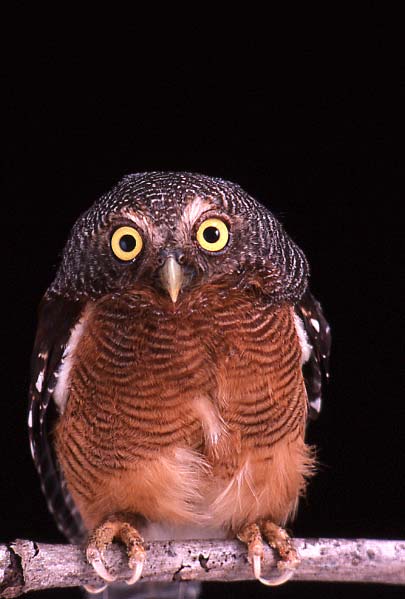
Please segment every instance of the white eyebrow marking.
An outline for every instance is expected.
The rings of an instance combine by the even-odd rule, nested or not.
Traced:
[[[197,196],[186,206],[181,217],[183,222],[187,225],[191,227],[202,214],[208,210],[216,208],[212,204],[212,203],[202,198]]]
[[[319,334],[320,331],[320,326],[319,321],[313,318],[311,318],[310,321],[312,325]]]
[[[135,225],[141,229],[141,233],[143,231],[148,234],[149,238],[156,244],[162,244],[164,241],[164,237],[160,228],[155,225],[150,219],[145,216],[142,216],[129,210],[126,210],[121,213],[123,217],[135,223]],[[156,216],[159,211],[155,211]]]

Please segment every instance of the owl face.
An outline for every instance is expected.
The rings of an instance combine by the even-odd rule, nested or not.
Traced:
[[[192,287],[201,283],[206,279],[232,272],[239,267],[235,257],[238,253],[234,246],[241,246],[233,232],[241,227],[237,219],[231,219],[227,214],[212,203],[195,196],[183,205],[174,198],[175,213],[168,223],[158,209],[154,211],[132,207],[123,211],[104,232],[104,243],[109,246],[109,256],[119,287],[132,285],[140,282],[144,285],[150,285],[160,292],[167,292],[174,304],[178,297]]]
[[[76,223],[65,249],[61,266],[53,286],[54,291],[93,297],[148,286],[174,303],[194,289],[210,282],[233,278],[241,284],[243,277],[250,281],[259,275],[275,281],[283,277],[279,262],[286,240],[294,247],[270,212],[234,184],[222,180],[185,173],[150,173],[125,177],[112,191],[94,204]]]

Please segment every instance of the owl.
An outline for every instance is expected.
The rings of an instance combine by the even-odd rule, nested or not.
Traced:
[[[115,580],[103,561],[106,547],[116,539],[126,546],[132,584],[140,578],[146,555],[144,540],[168,538],[221,538],[235,536],[245,544],[255,578],[271,586],[288,580],[300,560],[284,525],[296,514],[298,501],[315,469],[314,450],[305,443],[306,422],[320,411],[322,382],[328,377],[330,330],[320,306],[308,289],[309,268],[306,258],[271,212],[234,183],[198,174],[153,172],[128,175],[78,219],[66,244],[59,269],[40,306],[38,328],[33,352],[29,418],[30,447],[49,507],[59,527],[71,542],[84,542],[88,561],[107,585]],[[269,543],[280,555],[276,577],[262,578],[263,543]]]

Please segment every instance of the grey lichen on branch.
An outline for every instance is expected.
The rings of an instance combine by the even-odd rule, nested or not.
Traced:
[[[405,540],[333,539],[295,539],[294,543],[299,552],[301,562],[293,577],[295,581],[361,582],[405,585]],[[99,586],[101,581],[87,563],[82,548],[71,545],[53,545],[25,540],[17,540],[12,543],[0,545],[0,597],[16,597],[29,591],[85,585]],[[191,540],[178,542],[162,541],[147,544],[147,556],[142,576],[143,581],[163,582],[188,580],[211,581],[234,581],[249,580],[253,578],[252,569],[247,560],[246,548],[236,540],[224,541]],[[118,580],[128,579],[127,558],[122,547],[115,545],[106,551],[106,563],[110,572],[117,575]],[[263,571],[270,575],[277,562],[277,556],[267,547]]]

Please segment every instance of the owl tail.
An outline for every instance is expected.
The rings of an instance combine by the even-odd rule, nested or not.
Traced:
[[[121,585],[115,584],[108,587],[100,594],[95,594],[85,593],[86,599],[197,599],[200,597],[202,584],[198,582],[167,582],[169,583],[138,582],[132,587],[125,584]]]

